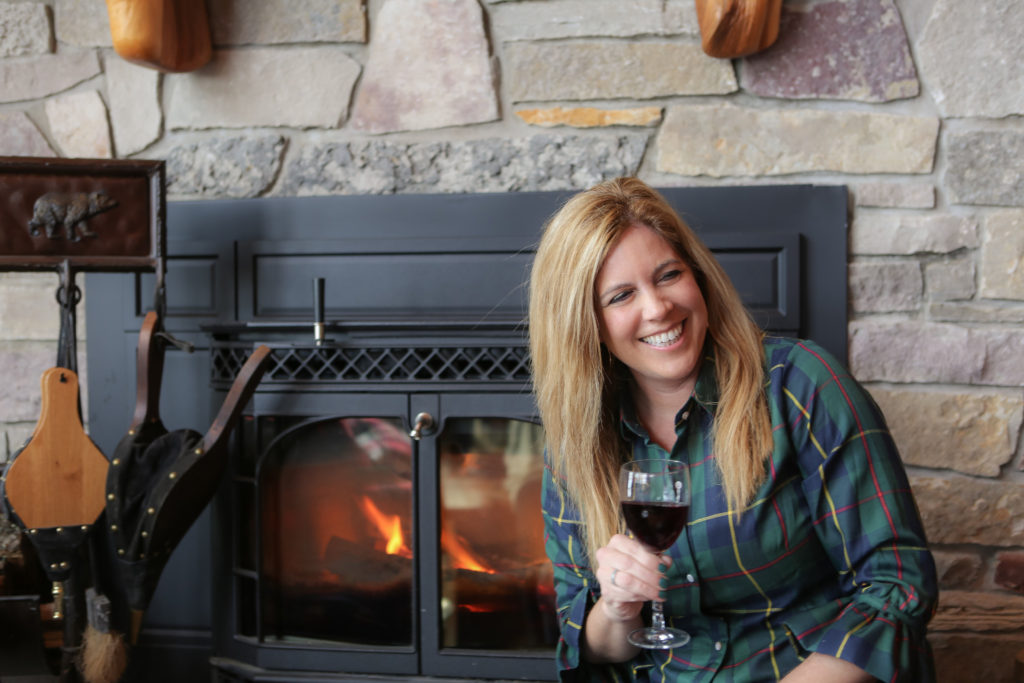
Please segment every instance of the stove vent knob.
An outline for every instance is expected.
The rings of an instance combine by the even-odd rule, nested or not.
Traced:
[[[413,427],[409,434],[414,441],[419,441],[423,435],[428,435],[432,433],[435,425],[434,419],[429,413],[421,412],[416,415]]]

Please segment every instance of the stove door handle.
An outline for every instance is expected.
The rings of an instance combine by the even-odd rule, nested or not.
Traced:
[[[422,436],[431,434],[435,426],[434,418],[428,413],[421,412],[416,415],[413,427],[409,434],[412,439],[416,441],[420,440]]]

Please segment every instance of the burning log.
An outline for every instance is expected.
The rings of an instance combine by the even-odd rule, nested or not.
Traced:
[[[355,542],[335,536],[328,542],[324,559],[324,566],[327,571],[339,577],[357,593],[372,592],[390,592],[401,591],[408,595],[413,579],[413,565],[410,558],[379,551],[369,544]]]

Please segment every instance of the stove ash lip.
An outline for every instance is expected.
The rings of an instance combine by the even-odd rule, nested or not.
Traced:
[[[473,314],[458,316],[449,315],[442,317],[417,311],[406,314],[399,312],[383,316],[356,315],[348,316],[341,320],[325,320],[321,323],[326,331],[347,335],[400,332],[417,332],[426,336],[449,332],[459,332],[467,335],[490,334],[497,332],[516,333],[525,337],[529,322],[523,316],[504,314],[492,314],[484,316]],[[255,320],[235,322],[218,322],[199,325],[199,330],[215,338],[238,336],[249,334],[293,334],[309,331],[311,340],[315,340],[312,335],[317,322],[297,320]]]

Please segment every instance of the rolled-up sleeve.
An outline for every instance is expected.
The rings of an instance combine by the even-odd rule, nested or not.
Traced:
[[[789,376],[778,378],[785,389],[790,438],[797,453],[805,497],[814,520],[814,529],[838,573],[841,587],[851,598],[805,612],[787,615],[786,628],[804,650],[831,655],[852,662],[882,681],[933,681],[931,654],[925,636],[927,624],[933,613],[937,594],[935,566],[901,459],[881,413],[868,393],[826,351],[809,342],[795,346],[786,362],[773,366]]]

